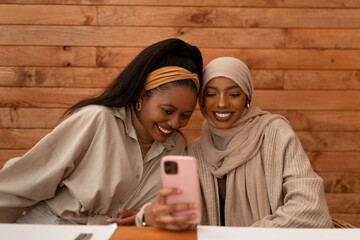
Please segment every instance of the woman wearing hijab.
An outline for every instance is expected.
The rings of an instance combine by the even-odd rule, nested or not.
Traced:
[[[144,203],[154,200],[161,186],[160,171],[160,159],[167,154],[185,155],[185,139],[178,129],[186,126],[195,107],[202,74],[202,56],[197,47],[188,44],[179,39],[168,39],[152,45],[143,50],[99,96],[83,100],[68,109],[66,114],[71,115],[39,142],[23,156],[9,160],[0,173],[0,222],[8,222],[46,224],[106,224],[111,221],[120,224],[130,224],[134,222],[135,216],[122,221],[118,209],[139,209]]]
[[[214,60],[208,64],[203,73],[202,87],[199,100],[201,111],[205,119],[200,137],[188,145],[188,154],[196,157],[199,162],[199,170],[202,193],[202,225],[304,228],[322,228],[331,227],[331,220],[325,198],[322,179],[314,172],[302,146],[289,123],[284,117],[264,111],[257,107],[250,107],[253,100],[253,86],[250,71],[246,65],[240,60],[232,57],[222,57]],[[176,206],[167,206],[168,211],[164,214],[157,211],[162,202],[157,200],[145,210],[144,220],[151,225],[163,228],[174,229],[173,225],[181,226],[187,219],[180,219],[171,215]],[[159,194],[158,199],[167,197],[172,192],[165,194]],[[187,209],[184,205],[181,209]]]

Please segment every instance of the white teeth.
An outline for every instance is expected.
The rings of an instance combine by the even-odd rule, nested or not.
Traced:
[[[230,116],[232,114],[230,113],[219,113],[217,112],[215,113],[217,117],[218,116],[220,118],[226,118]]]
[[[172,132],[173,131],[167,130],[158,125],[159,130],[160,130],[166,134],[168,134]]]

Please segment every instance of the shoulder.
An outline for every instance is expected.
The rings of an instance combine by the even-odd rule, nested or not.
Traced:
[[[173,141],[175,145],[181,145],[181,147],[185,148],[186,144],[186,140],[185,137],[181,131],[176,131],[172,133],[170,139],[171,137],[171,141]]]
[[[106,121],[114,119],[114,116],[111,109],[105,106],[95,105],[90,105],[82,108],[77,111],[71,116],[70,115],[70,119],[84,120],[89,121],[89,120],[96,121]]]
[[[200,138],[196,138],[196,139],[190,142],[187,146],[187,153],[190,155],[197,156],[199,151],[200,153],[201,151],[201,145]]]
[[[284,136],[291,136],[295,134],[293,129],[289,122],[285,119],[282,116],[281,118],[273,119],[275,120],[271,121],[265,129],[265,135],[268,134],[274,134]]]

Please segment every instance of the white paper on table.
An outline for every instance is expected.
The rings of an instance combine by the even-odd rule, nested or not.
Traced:
[[[0,239],[3,240],[74,240],[79,234],[84,233],[92,233],[90,240],[108,240],[112,235],[117,228],[117,224],[105,225],[49,225],[27,224],[0,224]]]
[[[266,228],[244,227],[231,227],[209,226],[201,226],[197,225],[197,240],[217,240],[221,239],[228,240],[293,240],[360,240],[360,228],[344,229],[322,229],[300,228]]]

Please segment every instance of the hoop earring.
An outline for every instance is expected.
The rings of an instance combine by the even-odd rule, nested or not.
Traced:
[[[138,102],[135,104],[135,108],[139,113],[142,109],[142,104]]]

